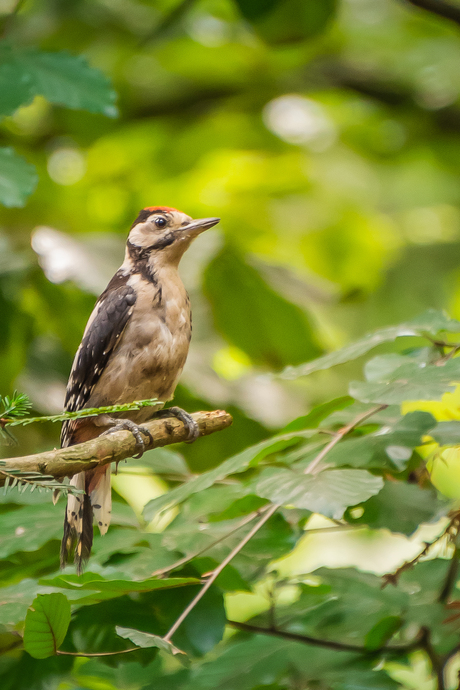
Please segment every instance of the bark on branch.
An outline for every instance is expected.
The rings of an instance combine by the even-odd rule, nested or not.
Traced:
[[[14,469],[26,472],[33,471],[58,478],[72,475],[82,471],[92,469],[99,465],[104,465],[114,462],[118,462],[131,457],[136,453],[135,440],[131,432],[127,431],[121,431],[105,436],[101,436],[93,440],[62,449],[56,449],[33,455],[3,459],[0,468],[7,472]],[[187,437],[187,432],[182,422],[173,417],[159,420],[153,420],[144,424],[152,434],[153,443],[146,441],[146,449],[150,449],[184,441]],[[224,429],[232,424],[232,416],[221,410],[196,412],[191,415],[198,424],[201,437]],[[5,478],[0,476],[0,485],[4,484]]]

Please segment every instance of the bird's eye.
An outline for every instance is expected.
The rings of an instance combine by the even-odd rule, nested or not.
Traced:
[[[166,219],[163,217],[159,217],[155,219],[155,223],[157,227],[162,228],[166,225]]]

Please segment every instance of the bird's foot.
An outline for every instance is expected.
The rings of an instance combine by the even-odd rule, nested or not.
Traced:
[[[142,437],[143,433],[153,444],[153,438],[149,430],[145,427],[136,425],[135,423],[130,420],[124,419],[113,420],[113,425],[101,435],[108,435],[117,431],[126,430],[130,431],[133,435],[136,441],[136,454],[131,457],[135,458],[141,458],[145,450],[146,443]]]
[[[176,406],[175,406],[158,411],[154,414],[156,418],[161,418],[174,417],[182,421],[185,427],[188,432],[188,436],[186,440],[187,443],[192,443],[199,437],[200,433],[199,427],[197,423],[190,414],[181,408]]]

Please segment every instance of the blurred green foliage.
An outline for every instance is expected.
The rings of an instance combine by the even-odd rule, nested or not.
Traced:
[[[113,525],[104,539],[97,538],[89,572],[78,582],[70,570],[58,575],[59,513],[46,494],[9,492],[0,502],[0,635],[2,687],[11,688],[254,689],[435,687],[425,643],[426,667],[412,654],[387,655],[379,666],[374,651],[391,639],[401,644],[429,624],[436,654],[442,655],[459,643],[455,617],[439,599],[450,566],[442,557],[419,563],[381,593],[379,577],[351,569],[314,571],[316,555],[304,532],[315,509],[362,534],[361,552],[394,534],[387,556],[393,565],[413,557],[425,536],[409,541],[421,523],[432,522],[441,533],[450,507],[435,491],[420,467],[435,444],[415,450],[429,431],[439,443],[436,486],[451,497],[460,495],[445,447],[458,443],[458,413],[458,400],[447,393],[458,378],[458,358],[433,368],[436,347],[422,337],[458,327],[432,312],[416,324],[414,317],[432,307],[460,317],[460,41],[457,24],[395,0],[0,0],[0,255],[0,393],[10,396],[15,388],[29,394],[38,415],[60,412],[68,373],[93,303],[121,262],[126,234],[140,207],[155,204],[177,207],[194,216],[221,216],[220,228],[201,237],[183,259],[182,270],[195,315],[191,354],[174,400],[191,411],[225,406],[234,416],[233,428],[180,449],[182,456],[165,451],[121,472],[138,482],[137,499],[115,494]],[[58,592],[71,602],[73,614],[63,650],[101,652],[127,648],[115,626],[141,631],[151,648],[107,659],[33,658],[20,648],[25,616],[36,596]],[[239,540],[234,535],[183,567],[177,576],[158,581],[151,574],[216,541],[270,498],[286,504],[235,559],[180,628],[173,642],[195,659],[189,668],[154,647],[195,593],[197,578],[213,568]],[[226,615],[268,626],[270,602],[276,601],[277,624],[292,632],[364,646],[370,654],[311,647],[281,638],[224,632]],[[332,467],[317,478],[299,475],[327,440],[322,430],[338,429],[377,402],[391,405],[329,454]],[[36,452],[57,444],[57,429],[50,424],[15,430],[20,446],[0,446],[2,457]],[[384,329],[328,358],[311,360],[350,343],[374,328]],[[353,564],[378,572],[377,564],[358,560],[358,541],[350,542]],[[361,377],[362,357],[377,344],[379,350]],[[399,404],[414,397],[430,401],[402,411]],[[343,532],[329,550],[345,551]],[[272,563],[297,545],[290,561]],[[456,688],[455,658],[447,683]],[[149,522],[161,507],[164,522]],[[284,368],[283,377],[266,376]],[[397,330],[383,328],[403,321]]]

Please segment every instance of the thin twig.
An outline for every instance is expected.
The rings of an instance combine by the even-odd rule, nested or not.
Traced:
[[[152,573],[150,577],[159,577],[168,573],[189,562],[225,540],[267,510],[271,506],[268,504],[258,510],[253,512],[248,515],[236,526],[230,531],[217,539],[198,551],[190,555],[185,556],[169,566],[157,570]]]
[[[70,652],[59,650],[55,651],[57,655],[62,655],[78,657],[100,657],[111,656],[138,651],[142,648],[140,647],[136,647],[132,648],[110,652],[89,653],[81,652]]]
[[[212,572],[209,578],[198,593],[186,608],[163,638],[165,642],[170,642],[171,638],[191,611],[201,599],[222,571],[239,552],[276,511],[280,506],[280,504],[272,504],[262,517],[239,543],[217,567]]]
[[[424,337],[437,347],[445,347],[457,349],[460,348],[460,343],[453,343],[443,340],[435,338],[430,337],[428,334],[425,334]]]
[[[56,481],[52,481],[55,479],[50,475],[37,475],[35,480],[29,479],[20,474],[16,474],[0,469],[0,476],[4,477],[9,480],[16,480],[18,487],[21,485],[28,484],[37,487],[49,490],[53,489],[64,493],[79,494],[84,493],[83,490],[77,489],[68,484],[61,484]],[[10,488],[14,488],[13,483]],[[6,481],[4,485],[6,486]]]
[[[274,628],[266,628],[239,621],[227,620],[227,624],[244,631],[259,634],[263,634],[300,642],[313,646],[327,648],[339,651],[350,651],[367,655],[375,655],[383,652],[406,653],[420,647],[421,642],[420,638],[404,645],[387,645],[375,650],[371,650],[362,646],[334,641],[315,638],[307,635],[292,633]]]
[[[451,535],[453,528],[457,533],[460,515],[457,511],[449,522],[444,530],[431,542],[426,542],[422,550],[412,559],[405,562],[392,573],[383,574],[382,578],[383,582],[382,589],[389,584],[396,586],[402,573],[414,567],[423,557],[427,555],[433,546],[440,541],[447,535]]]
[[[331,440],[320,452],[304,471],[305,474],[313,474],[323,459],[336,444],[345,436],[363,421],[380,411],[386,409],[389,405],[378,405],[359,415],[351,422],[336,432],[335,436]]]

